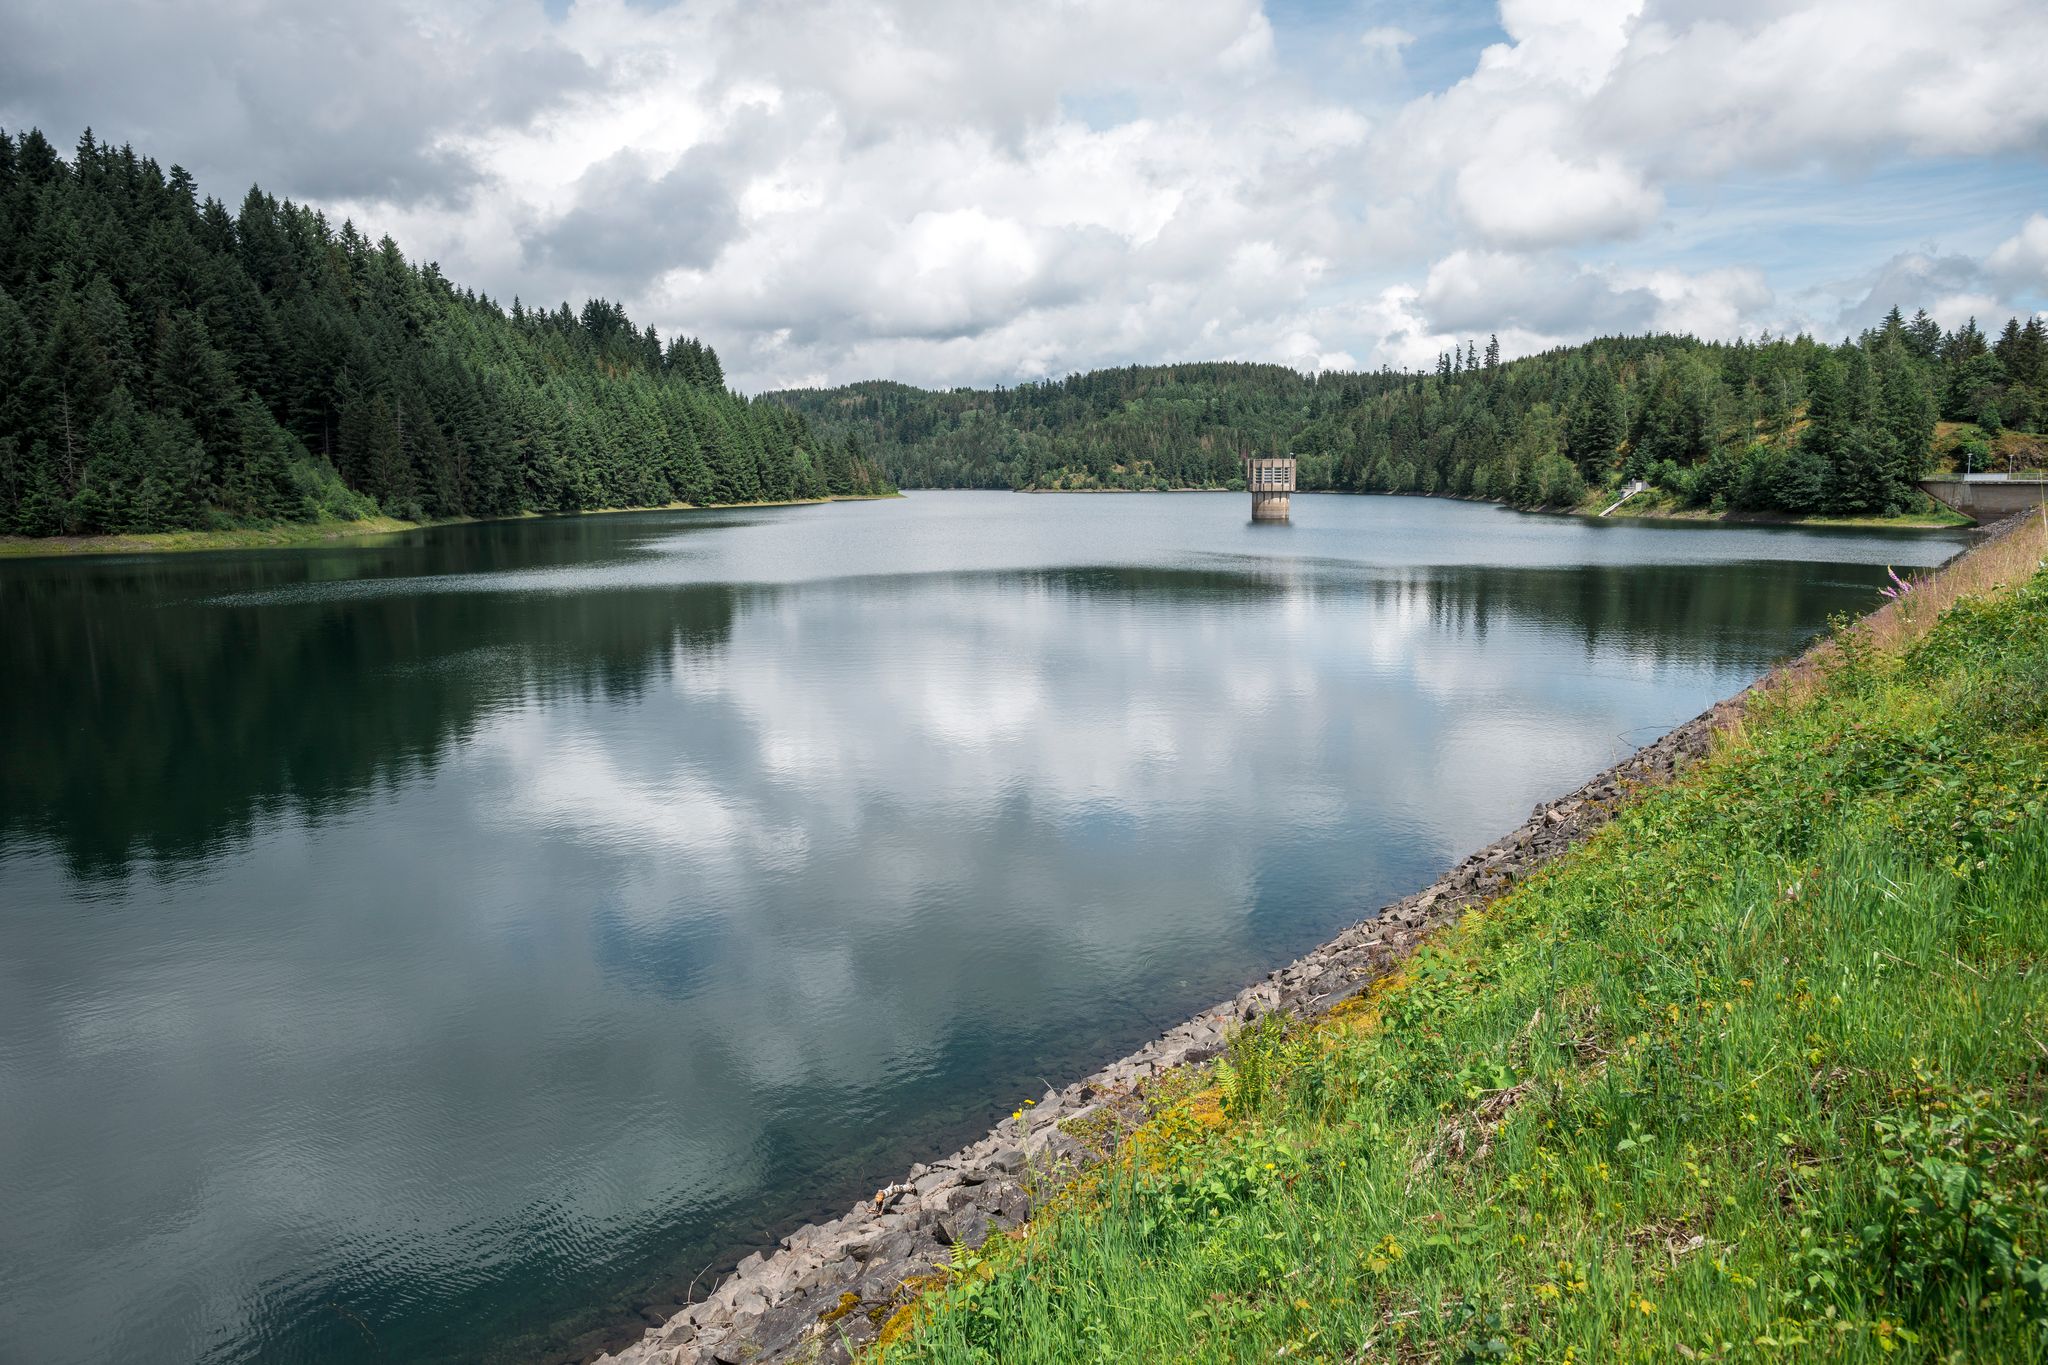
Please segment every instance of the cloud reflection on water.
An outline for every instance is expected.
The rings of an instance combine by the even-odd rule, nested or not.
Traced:
[[[1827,614],[1869,601],[1882,545],[1818,538],[1720,542],[1844,556],[1824,569],[1787,554],[1712,565],[1692,539],[1632,563],[1609,540],[1465,507],[1339,503],[1366,555],[1335,555],[1329,531],[1249,543],[1203,499],[1149,503],[1130,544],[1092,534],[1128,512],[1055,517],[1045,500],[968,499],[829,511],[821,543],[907,512],[925,540],[787,562],[795,517],[710,520],[700,532],[536,528],[538,572],[589,580],[535,591],[514,541],[478,532],[497,589],[444,591],[451,542],[345,558],[224,559],[221,565],[0,573],[15,666],[0,711],[32,722],[1,747],[0,884],[12,909],[0,982],[0,1163],[14,1243],[0,1253],[0,1355],[351,1359],[363,1350],[339,1303],[408,1359],[471,1352],[478,1331],[515,1357],[527,1330],[554,1338],[758,1226],[891,1173],[907,1151],[985,1122],[993,1107],[1118,1052],[1426,876],[1656,729],[1682,719],[1797,645]],[[1495,523],[1511,530],[1524,565],[1423,563]],[[1022,570],[1019,516],[1055,544]]]

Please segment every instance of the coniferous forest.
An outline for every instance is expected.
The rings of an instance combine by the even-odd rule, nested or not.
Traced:
[[[593,298],[580,311],[504,306],[405,259],[397,245],[252,187],[236,210],[204,197],[187,172],[83,136],[68,163],[38,130],[0,134],[0,535],[96,534],[392,515],[410,520],[593,508],[768,501],[885,491],[880,470],[843,442],[820,441],[798,412],[731,393],[711,346],[634,327],[622,306]]]
[[[1714,343],[1673,335],[1609,338],[1504,362],[1494,341],[1442,354],[1432,373],[1301,374],[1279,366],[1227,364],[1130,367],[999,389],[934,392],[881,383],[770,394],[830,433],[852,436],[905,486],[1049,488],[1233,487],[1243,455],[1292,451],[1298,456],[1303,489],[1453,494],[1529,506],[1566,506],[1640,478],[1676,506],[1735,512],[1864,516],[1911,511],[1925,502],[1913,482],[1941,463],[1981,470],[2039,457],[2040,443],[2013,439],[2048,425],[2048,340],[2041,319],[2008,321],[1995,340],[1971,322],[1946,333],[1922,311],[1909,320],[1895,308],[1880,326],[1833,346],[1808,337]]]

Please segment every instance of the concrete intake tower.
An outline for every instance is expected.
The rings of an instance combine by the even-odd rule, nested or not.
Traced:
[[[1252,456],[1245,459],[1246,479],[1252,496],[1252,517],[1254,521],[1288,521],[1290,517],[1290,496],[1296,484],[1296,459],[1292,455],[1282,456]]]

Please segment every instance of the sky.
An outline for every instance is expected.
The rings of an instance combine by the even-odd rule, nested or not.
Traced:
[[[1186,360],[1275,361],[1311,370],[1424,367],[1455,341],[1497,334],[1508,356],[1615,332],[1851,335],[1897,304],[1952,324],[2048,310],[2048,7],[2037,0],[1449,0],[1045,0],[1029,5],[968,0],[351,0],[212,0],[10,0],[0,43],[0,127],[40,127],[63,148],[83,129],[187,169],[232,207],[251,182],[396,239],[408,255],[502,301],[620,300],[637,323],[706,338],[744,391],[882,378],[929,386],[1006,384],[1111,365]]]

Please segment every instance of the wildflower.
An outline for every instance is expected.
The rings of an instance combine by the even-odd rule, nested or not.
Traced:
[[[1633,1305],[1639,1313],[1647,1317],[1655,1316],[1657,1312],[1657,1306],[1646,1298],[1638,1298]]]

